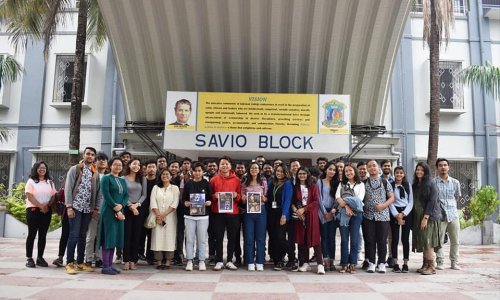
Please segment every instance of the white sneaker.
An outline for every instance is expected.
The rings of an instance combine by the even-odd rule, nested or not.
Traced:
[[[225,265],[221,262],[217,262],[213,269],[216,271],[218,271],[222,270],[222,269],[224,266]]]
[[[255,264],[248,264],[248,271],[255,271]]]
[[[375,269],[376,267],[374,263],[369,262],[369,265],[366,271],[368,273],[375,273]]]
[[[380,263],[379,265],[378,263],[378,271],[376,272],[381,273],[386,273],[386,265],[384,263]]]
[[[298,270],[300,272],[306,272],[311,270],[311,268],[309,264],[308,263],[304,263]]]
[[[256,264],[256,270],[259,271],[264,271],[264,265],[262,264]]]
[[[200,261],[198,267],[200,272],[201,271],[206,271],[206,266],[204,261]]]
[[[189,260],[187,263],[186,267],[185,268],[186,271],[193,271],[193,264],[192,260]]]
[[[236,270],[239,268],[231,262],[227,262],[229,263],[226,263],[226,268],[230,270]]]
[[[317,274],[323,275],[325,274],[325,270],[323,265],[321,264],[320,263],[317,267]]]

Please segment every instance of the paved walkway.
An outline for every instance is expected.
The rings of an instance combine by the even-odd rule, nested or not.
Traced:
[[[355,275],[332,272],[322,276],[311,273],[276,272],[267,264],[264,272],[249,272],[245,270],[216,272],[211,270],[187,272],[180,267],[164,271],[159,271],[142,263],[137,270],[124,272],[116,276],[107,276],[99,273],[82,273],[72,276],[64,273],[64,269],[55,267],[30,269],[25,267],[24,240],[0,238],[0,298],[47,299],[163,299],[254,299],[264,296],[268,299],[312,299],[316,300],[325,299],[396,299],[500,299],[500,246],[461,246],[461,271],[446,269],[433,276],[416,275],[415,270],[421,262],[421,254],[411,254],[410,273],[404,274],[368,274],[361,270]],[[45,259],[51,264],[57,252],[57,240],[48,240]]]

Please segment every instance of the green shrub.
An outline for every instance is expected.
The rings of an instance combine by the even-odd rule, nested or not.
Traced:
[[[497,192],[493,186],[483,186],[477,192],[476,196],[472,197],[470,203],[470,213],[472,217],[473,221],[475,225],[479,224],[483,224],[487,217],[494,213],[500,203]]]
[[[27,224],[26,217],[26,210],[24,190],[25,190],[25,183],[19,183],[12,188],[9,196],[6,196],[7,212],[15,218],[25,224]],[[61,220],[58,214],[53,214],[51,220],[50,226],[49,227],[49,231],[53,231],[61,226]]]

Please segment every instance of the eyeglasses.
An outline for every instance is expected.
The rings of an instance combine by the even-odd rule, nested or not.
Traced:
[[[307,176],[307,173],[298,173],[298,176]]]

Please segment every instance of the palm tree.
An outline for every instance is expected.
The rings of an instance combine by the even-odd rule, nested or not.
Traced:
[[[491,64],[489,61],[486,61],[484,65],[472,65],[465,69],[460,72],[459,77],[460,81],[464,82],[470,85],[474,83],[479,85],[487,94],[492,94],[494,98],[498,100],[500,95],[500,68]]]
[[[2,89],[3,85],[7,83],[16,81],[22,72],[22,68],[20,64],[15,60],[15,58],[10,55],[0,55],[0,90]],[[8,128],[0,126],[0,143],[6,142],[10,134]]]
[[[44,50],[44,55],[47,60],[51,43],[56,31],[57,26],[64,25],[70,16],[69,12],[75,2],[71,0],[2,0],[0,4],[0,20],[4,23],[16,50],[20,47],[25,47],[29,39],[45,41]],[[69,160],[70,164],[76,164],[79,159],[78,151],[80,146],[81,106],[83,87],[83,70],[87,37],[92,37],[96,47],[102,46],[106,39],[104,22],[98,6],[97,0],[79,0],[78,15],[78,24],[76,37],[75,58],[75,64],[71,100],[69,145],[70,155]]]
[[[423,9],[424,27],[423,34],[424,42],[429,46],[430,62],[430,119],[429,128],[428,151],[427,162],[432,170],[433,175],[435,171],[435,162],[437,157],[439,142],[440,92],[440,72],[439,68],[440,46],[443,32],[447,43],[450,33],[450,26],[454,19],[453,0],[423,0]]]

